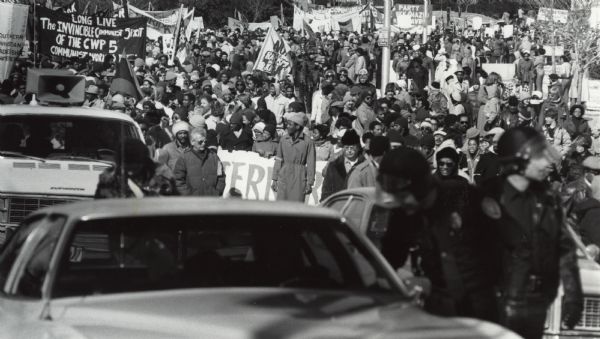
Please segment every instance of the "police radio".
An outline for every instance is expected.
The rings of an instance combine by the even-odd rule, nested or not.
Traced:
[[[36,95],[38,100],[45,103],[63,105],[80,104],[84,102],[85,98],[85,77],[74,75],[70,72],[66,70],[44,69],[29,68],[27,75],[27,84],[26,91]]]

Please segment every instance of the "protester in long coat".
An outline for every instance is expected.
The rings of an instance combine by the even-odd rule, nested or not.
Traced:
[[[304,202],[306,195],[311,193],[315,178],[316,155],[314,143],[309,136],[303,133],[303,129],[307,122],[308,118],[304,112],[304,105],[298,102],[290,103],[290,112],[285,115],[287,123],[287,134],[282,137],[277,148],[275,165],[273,171],[273,177],[272,188],[277,194],[277,200],[284,200]]]

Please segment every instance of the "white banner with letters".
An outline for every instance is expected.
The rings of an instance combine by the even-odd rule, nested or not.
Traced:
[[[218,155],[225,169],[226,177],[226,181],[225,194],[227,195],[231,187],[240,191],[243,199],[260,200],[275,200],[276,194],[271,188],[273,167],[275,163],[274,159],[263,158],[254,152],[236,151],[230,152],[223,150],[219,150]],[[323,170],[328,162],[324,161],[316,161],[316,169],[315,182],[313,186],[313,192],[307,197],[306,202],[310,205],[317,205],[320,199],[323,180]]]
[[[11,3],[0,3],[0,81],[7,79],[12,69],[15,59],[19,57],[26,41],[26,29],[28,14],[28,6]]]

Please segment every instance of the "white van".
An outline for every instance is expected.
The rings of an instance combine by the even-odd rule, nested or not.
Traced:
[[[99,174],[114,162],[114,158],[124,138],[143,138],[140,128],[128,115],[112,111],[70,106],[62,107],[35,105],[0,105],[0,244],[4,241],[7,230],[15,227],[31,212],[43,207],[75,200],[89,199],[94,196]]]

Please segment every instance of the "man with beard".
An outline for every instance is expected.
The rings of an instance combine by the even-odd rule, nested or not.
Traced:
[[[583,306],[583,299],[575,246],[564,225],[567,221],[560,198],[551,188],[547,179],[560,155],[540,132],[530,127],[516,127],[505,132],[498,142],[497,150],[502,166],[502,175],[484,184],[484,196],[481,202],[481,209],[488,218],[485,224],[489,233],[493,234],[495,241],[488,243],[490,252],[496,252],[500,266],[498,284],[500,294],[501,325],[528,339],[542,338],[547,311],[557,294],[560,280],[564,293],[562,311],[562,325],[571,330],[579,321]]]
[[[173,135],[175,135],[175,139],[171,142],[165,145],[160,151],[158,157],[158,162],[167,165],[173,171],[175,164],[178,159],[184,152],[190,148],[189,134],[191,127],[187,122],[183,121],[178,121],[173,125],[172,130]]]
[[[381,162],[377,179],[376,192],[377,205],[391,210],[387,231],[381,240],[381,252],[395,269],[404,266],[410,252],[413,272],[422,272],[431,282],[431,294],[425,297],[425,309],[434,315],[472,317],[497,322],[497,316],[494,291],[494,274],[497,270],[488,250],[489,244],[494,240],[488,237],[490,233],[483,222],[484,217],[478,208],[479,196],[473,187],[463,182],[451,180],[445,181],[436,180],[431,173],[428,162],[418,150],[401,147],[387,153]]]

